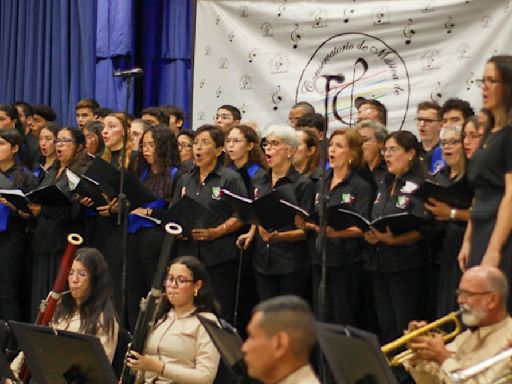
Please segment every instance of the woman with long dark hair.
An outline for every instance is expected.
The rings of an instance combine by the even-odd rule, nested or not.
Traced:
[[[102,156],[105,146],[102,135],[102,131],[104,127],[104,122],[94,120],[86,123],[82,130],[86,139],[86,149],[88,154],[92,156]]]
[[[101,343],[109,360],[112,362],[117,345],[119,327],[117,318],[112,301],[112,281],[103,255],[96,248],[79,248],[68,275],[67,284],[65,288],[70,293],[63,295],[58,303],[54,314],[49,326],[57,329],[97,336]],[[17,375],[23,362],[23,354],[19,354],[10,366]]]
[[[463,243],[458,257],[460,268],[464,270],[469,267],[479,264],[498,267],[509,277],[512,273],[512,200],[512,56],[508,55],[492,56],[485,65],[483,76],[477,83],[482,87],[483,107],[491,111],[494,118],[494,125],[482,140],[479,148],[472,156],[468,175],[475,188],[475,197],[471,210],[471,217],[466,230]],[[509,297],[508,309],[511,309],[512,298]]]
[[[383,232],[373,228],[364,233],[364,239],[375,246],[370,254],[365,268],[372,272],[374,296],[381,338],[381,342],[388,342],[400,336],[411,320],[423,317],[421,302],[424,289],[424,278],[427,256],[423,240],[426,228],[420,227],[400,233],[393,233],[388,226]],[[397,213],[406,212],[422,215],[424,211],[423,202],[414,197],[414,193],[424,180],[425,171],[418,157],[420,150],[419,144],[415,136],[410,131],[396,131],[387,136],[383,150],[388,172],[384,178],[378,185],[377,194],[371,213],[371,219]]]
[[[54,206],[31,203],[29,207],[33,216],[36,217],[36,226],[34,232],[32,244],[33,255],[32,292],[32,306],[35,316],[40,301],[49,291],[55,278],[61,257],[67,244],[67,236],[70,232],[83,233],[84,224],[81,206],[78,202],[72,201],[66,206]],[[54,184],[72,200],[72,195],[66,170],[68,169],[76,174],[82,174],[91,158],[85,153],[85,137],[80,129],[69,127],[59,129],[55,142],[57,162],[56,166],[49,169],[38,187],[45,187]]]
[[[299,145],[294,155],[293,162],[295,169],[300,173],[310,177],[315,170],[317,170],[320,160],[320,144],[317,130],[312,128],[301,128],[296,130],[299,136]]]
[[[208,334],[197,318],[197,314],[215,320],[219,313],[219,306],[214,297],[208,273],[205,267],[197,258],[190,256],[183,256],[174,260],[170,265],[165,283],[166,298],[158,315],[156,324],[152,332],[148,336],[144,354],[131,351],[128,360],[128,366],[134,370],[144,371],[144,383],[213,383],[217,370],[220,357]]]
[[[128,259],[128,275],[127,284],[130,288],[128,292],[128,316],[131,328],[134,329],[141,296],[145,296],[150,288],[154,272],[157,266],[162,242],[165,235],[164,230],[153,221],[146,217],[152,217],[154,210],[161,210],[168,206],[173,194],[179,165],[177,145],[174,135],[168,126],[160,124],[148,128],[143,134],[141,140],[141,149],[134,162],[134,171],[141,182],[148,187],[157,199],[141,207],[131,207],[135,208],[128,217],[129,246]]]
[[[21,314],[19,290],[24,262],[26,235],[26,224],[29,214],[17,208],[0,195],[0,319],[21,320]],[[17,159],[19,151],[22,145],[22,138],[16,130],[12,129],[0,129],[0,189],[21,189],[25,194],[36,187],[37,181],[30,171],[23,166]]]

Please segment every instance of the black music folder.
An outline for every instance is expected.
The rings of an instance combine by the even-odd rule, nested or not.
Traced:
[[[9,324],[19,344],[24,352],[33,380],[38,384],[102,383],[111,384],[117,383],[117,380],[100,341],[96,336],[81,334],[73,332],[58,330],[52,328],[17,322],[9,320]]]
[[[466,209],[470,207],[472,203],[472,191],[469,187],[467,182],[457,182],[449,186],[443,186],[428,180],[421,184],[414,194],[426,202],[429,198],[433,198],[450,206],[455,208]]]
[[[351,210],[347,209],[337,208],[335,215],[340,216],[335,219],[347,226],[345,228],[353,226],[361,228],[364,232],[368,231],[370,227],[377,229],[380,232],[385,232],[387,227],[389,226],[392,233],[396,235],[418,228],[421,224],[425,222],[427,218],[418,216],[409,212],[401,212],[387,215],[370,220]]]
[[[60,185],[56,184],[52,184],[47,186],[35,189],[25,194],[26,199],[33,203],[50,206],[68,206],[72,203],[70,194],[62,189]]]
[[[249,377],[241,349],[242,345],[242,341],[236,329],[228,323],[221,319],[221,324],[197,314],[197,317],[206,330],[219,353],[223,361],[235,379],[237,383],[259,383],[259,381]]]
[[[290,189],[286,187],[281,187],[255,200],[245,198],[224,189],[220,190],[223,196],[240,219],[244,223],[261,225],[265,229],[270,232],[287,226],[294,225],[294,219],[297,214],[306,214],[308,213],[298,206],[295,197]]]
[[[327,206],[327,225],[331,227],[336,230],[343,230],[348,228],[352,226],[360,226],[358,225],[354,225],[354,221],[350,218],[347,219],[346,214],[338,210],[343,209],[347,209],[347,205],[336,205],[332,206]],[[320,225],[320,215],[318,211],[313,212],[315,213],[305,217],[308,217],[318,225]]]
[[[16,189],[0,189],[0,197],[5,198],[8,202],[12,204],[19,210],[26,212],[30,212],[28,206],[29,200],[25,196],[22,190]]]
[[[162,225],[172,222],[179,224],[183,230],[183,236],[190,237],[192,229],[207,228],[215,227],[219,221],[218,215],[192,198],[186,195],[184,195],[171,206],[166,211],[161,221]]]
[[[381,351],[376,336],[372,334],[353,327],[317,322],[317,335],[319,344],[337,384],[398,384],[388,364],[384,355]]]

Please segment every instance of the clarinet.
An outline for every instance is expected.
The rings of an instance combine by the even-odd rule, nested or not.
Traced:
[[[130,349],[139,353],[143,353],[147,337],[153,329],[156,315],[160,306],[162,298],[162,289],[164,282],[167,267],[170,262],[176,246],[178,237],[182,232],[182,228],[178,224],[172,223],[165,224],[166,235],[163,242],[157,268],[153,278],[152,287],[146,298],[141,299],[140,308]],[[127,360],[125,357],[120,383],[125,384],[134,384],[136,377],[136,372],[133,372],[127,365]]]
[[[67,281],[68,277],[78,246],[84,242],[80,234],[72,233],[67,236],[68,243],[61,259],[59,269],[51,291],[49,293],[46,299],[41,300],[40,310],[35,323],[37,325],[47,326],[52,319],[57,305],[62,295],[70,291],[63,291]],[[28,384],[30,380],[30,374],[27,363],[25,360],[20,371],[20,378],[24,384]]]

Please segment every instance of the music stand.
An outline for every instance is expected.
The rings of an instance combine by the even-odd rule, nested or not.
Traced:
[[[98,383],[115,384],[117,380],[99,339],[95,336],[60,330],[56,330],[52,328],[17,322],[9,321],[10,326],[27,360],[33,380],[38,384],[79,384]]]
[[[16,383],[17,382],[18,382],[13,373],[8,362],[7,361],[3,351],[0,351],[0,383],[4,383],[6,379],[9,379]]]
[[[259,381],[249,377],[241,349],[242,345],[242,341],[236,329],[226,322],[222,320],[221,321],[223,325],[222,327],[216,322],[197,314],[197,317],[206,330],[215,346],[219,352],[223,361],[235,379],[237,383],[259,383]]]
[[[398,384],[384,356],[381,351],[375,335],[349,326],[346,327],[339,325],[317,322],[318,339],[321,349],[325,356],[337,384]]]

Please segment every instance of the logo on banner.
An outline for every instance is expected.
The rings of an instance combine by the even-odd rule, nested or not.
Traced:
[[[399,117],[394,116],[394,120],[399,125],[388,127],[392,130],[402,129],[408,112],[410,95],[410,81],[408,72],[405,62],[398,52],[385,43],[382,39],[365,33],[350,32],[335,35],[322,42],[315,51],[302,72],[296,88],[295,101],[307,101],[314,105],[319,110],[323,110],[325,95],[325,76],[336,76],[344,81],[332,84],[328,98],[328,113],[331,127],[341,127],[352,126],[357,120],[357,110],[353,102],[359,97],[369,99],[376,99],[383,103],[390,110],[401,110]],[[382,24],[387,22],[388,10],[376,10],[375,15]]]

